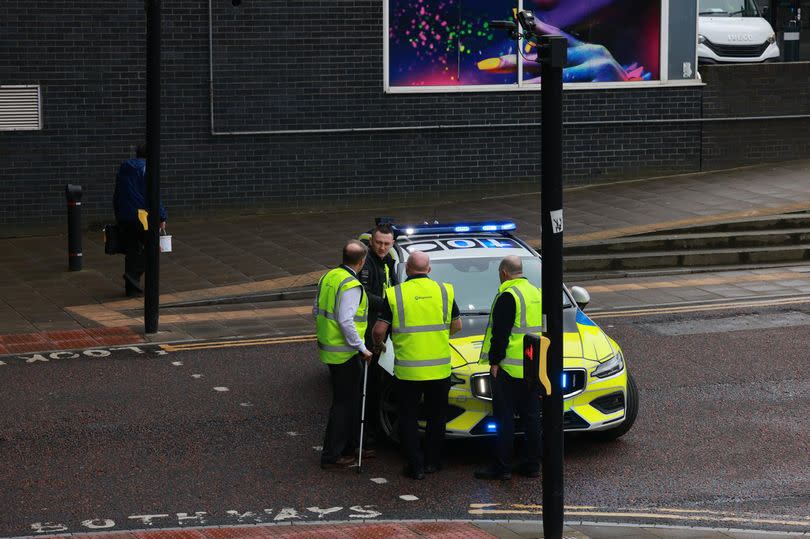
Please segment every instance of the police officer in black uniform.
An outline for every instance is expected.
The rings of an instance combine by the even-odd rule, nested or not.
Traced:
[[[395,240],[393,229],[389,224],[378,223],[372,231],[368,241],[369,251],[365,264],[358,276],[368,296],[369,305],[368,310],[368,328],[365,335],[365,344],[368,349],[374,351],[374,342],[372,336],[372,331],[381,311],[387,304],[385,297],[385,290],[399,283],[395,271],[395,262],[390,253]],[[375,353],[368,379],[366,406],[366,427],[369,431],[370,437],[366,439],[370,446],[379,435],[378,428],[379,424],[378,419],[380,381],[381,371],[376,367],[376,362],[379,358],[379,354]]]

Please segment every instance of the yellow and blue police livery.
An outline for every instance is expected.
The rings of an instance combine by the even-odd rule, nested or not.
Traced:
[[[405,280],[404,264],[410,253],[418,250],[427,252],[431,259],[431,278],[454,285],[456,302],[462,315],[463,329],[451,339],[452,368],[447,433],[451,437],[469,437],[493,435],[497,427],[492,415],[489,367],[478,363],[493,299],[499,287],[498,266],[505,255],[516,255],[522,259],[525,277],[536,286],[541,287],[541,256],[512,232],[516,230],[514,222],[498,222],[394,226],[397,239],[393,252],[401,282]],[[619,345],[602,331],[582,310],[590,299],[586,291],[580,287],[563,288],[563,340],[564,370],[561,383],[564,393],[564,428],[566,432],[577,431],[592,433],[594,437],[607,440],[618,438],[632,427],[638,412],[638,390]],[[397,436],[397,421],[395,387],[390,376],[393,371],[393,356],[389,342],[389,351],[380,360],[382,384],[379,420],[383,431],[394,440]]]

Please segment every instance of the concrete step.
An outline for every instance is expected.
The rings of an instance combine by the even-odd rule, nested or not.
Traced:
[[[762,216],[745,218],[718,223],[696,225],[674,228],[662,232],[666,234],[697,233],[730,232],[760,230],[777,229],[810,228],[810,212],[797,212],[793,213]],[[656,232],[639,235],[640,236],[656,235],[661,232]]]
[[[600,253],[634,253],[664,251],[720,249],[758,247],[782,247],[810,243],[810,227],[805,228],[794,228],[693,233],[673,233],[669,231],[663,234],[636,236],[584,243],[565,247],[564,252],[566,256],[581,255],[592,255]]]
[[[784,262],[802,262],[810,260],[810,243],[784,246],[709,249],[693,249],[661,251],[605,253],[564,255],[564,272],[598,272],[663,268],[703,266],[723,266],[753,264],[768,264]]]

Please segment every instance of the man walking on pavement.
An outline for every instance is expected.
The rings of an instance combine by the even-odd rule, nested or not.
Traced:
[[[358,276],[368,296],[369,302],[368,325],[365,336],[365,346],[374,351],[373,331],[374,325],[386,302],[385,296],[386,290],[399,283],[395,271],[395,262],[390,252],[394,242],[394,232],[389,224],[377,224],[373,230],[369,239],[370,251],[365,264]],[[378,434],[377,429],[378,424],[376,420],[378,412],[380,381],[377,370],[369,375],[367,391],[366,417],[370,417],[371,421],[366,422],[367,433],[371,434],[368,440],[369,446],[373,445],[374,439]],[[379,359],[379,354],[375,354],[372,363]]]
[[[524,461],[517,471],[528,477],[538,477],[540,473],[540,398],[538,384],[527,385],[523,378],[523,338],[526,333],[540,333],[542,329],[542,292],[524,277],[521,258],[515,256],[506,256],[499,265],[499,276],[501,283],[494,301],[480,356],[480,364],[490,364],[494,416],[497,424],[495,461],[482,470],[475,471],[475,477],[481,479],[511,480],[515,425],[514,418],[516,410],[520,418],[525,432],[524,449]]]
[[[333,395],[323,445],[321,464],[322,469],[344,468],[353,463],[357,447],[360,416],[359,404],[362,387],[362,361],[369,361],[372,355],[365,345],[362,338],[367,327],[368,297],[356,276],[366,261],[367,249],[361,241],[349,240],[343,248],[342,265],[331,270],[321,278],[313,307],[313,314],[316,318],[317,338],[320,360],[329,367]]]
[[[388,290],[386,303],[373,331],[374,342],[378,345],[383,342],[390,326],[395,356],[394,371],[399,402],[399,426],[401,443],[407,462],[403,474],[414,479],[423,479],[425,473],[437,472],[441,468],[440,458],[445,432],[447,400],[450,387],[451,361],[450,336],[461,329],[461,320],[452,285],[431,280],[428,275],[431,269],[428,255],[420,250],[410,254],[406,264],[407,281]],[[427,419],[424,458],[419,448],[417,407],[423,395]]]
[[[145,224],[140,221],[138,211],[146,211],[145,193],[147,146],[139,145],[136,149],[136,158],[125,160],[120,166],[116,178],[113,199],[113,203],[116,221],[119,227],[121,240],[125,248],[125,270],[123,276],[126,296],[131,297],[140,295],[144,292],[140,286],[140,279],[145,267],[144,245],[145,241]],[[160,228],[165,230],[167,215],[164,206],[159,204]]]

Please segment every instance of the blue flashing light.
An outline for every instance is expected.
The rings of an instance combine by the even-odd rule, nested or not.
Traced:
[[[430,234],[445,234],[464,233],[487,232],[503,232],[516,230],[517,227],[515,223],[510,221],[499,221],[495,222],[456,223],[438,224],[408,225],[394,226],[394,229],[401,234],[407,235]]]
[[[562,389],[566,389],[568,386],[568,377],[567,373],[562,373],[562,383],[561,387]]]
[[[497,430],[497,424],[493,422],[488,422],[486,425],[486,431],[490,433],[496,432]]]

